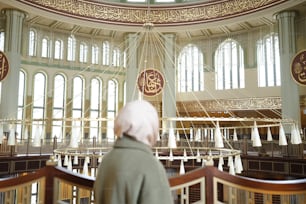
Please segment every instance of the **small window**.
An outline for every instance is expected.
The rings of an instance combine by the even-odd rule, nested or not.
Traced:
[[[34,29],[30,29],[29,34],[29,43],[28,52],[29,56],[36,56],[36,52],[37,36],[36,31]]]

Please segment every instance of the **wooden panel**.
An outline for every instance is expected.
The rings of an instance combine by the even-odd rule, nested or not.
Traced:
[[[27,161],[16,161],[14,166],[14,170],[18,172],[23,171],[26,169],[27,169],[26,162]]]
[[[285,163],[275,162],[273,164],[274,169],[273,167],[274,171],[281,172],[285,172]]]
[[[248,164],[249,169],[255,170],[259,170],[259,161],[253,161],[252,160],[248,161],[249,166]]]
[[[28,169],[30,170],[35,169],[39,169],[41,167],[40,162],[40,160],[36,160],[38,161],[28,161]]]
[[[261,170],[272,171],[273,170],[272,167],[272,163],[270,162],[261,162]]]
[[[296,174],[303,174],[303,165],[301,164],[294,163],[290,165],[290,167],[291,173]]]
[[[5,162],[1,162],[0,165],[0,172],[3,173],[7,174],[9,170],[9,163]]]

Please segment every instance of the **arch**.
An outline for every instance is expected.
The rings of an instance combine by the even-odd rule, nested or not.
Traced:
[[[203,54],[199,48],[193,44],[188,44],[183,48],[179,54],[178,61],[178,81],[177,79],[178,85],[178,92],[204,91],[204,59]]]
[[[234,39],[228,38],[221,43],[218,47],[215,53],[215,57],[214,61],[216,74],[217,75],[216,82],[216,89],[218,90],[233,89],[244,88],[245,84],[244,77],[245,79],[244,72],[244,53],[242,48],[240,44],[236,41]]]

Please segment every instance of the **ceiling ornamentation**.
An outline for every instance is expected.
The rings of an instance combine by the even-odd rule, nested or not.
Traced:
[[[213,1],[199,3],[171,5],[155,6],[147,6],[120,4],[113,4],[90,1],[70,0],[16,0],[19,2],[28,5],[50,12],[78,19],[117,25],[133,25],[138,26],[148,22],[154,23],[155,26],[168,26],[189,25],[222,20],[251,13],[271,7],[289,1],[287,0],[235,0]]]

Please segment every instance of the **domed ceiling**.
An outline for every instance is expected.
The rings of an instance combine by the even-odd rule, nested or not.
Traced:
[[[171,2],[171,0],[155,0],[149,3],[141,2],[145,0],[120,0],[126,2],[115,2],[115,0],[109,0],[105,1],[97,0],[18,0],[12,1],[0,0],[0,8],[14,8],[22,10],[28,14],[26,21],[30,24],[59,30],[87,35],[97,35],[113,37],[121,37],[122,33],[129,32],[135,32],[146,23],[150,23],[161,32],[176,32],[178,37],[187,38],[208,37],[214,35],[229,35],[233,33],[248,30],[265,25],[273,25],[274,21],[273,15],[280,11],[288,9],[303,9],[305,12],[305,0],[213,0],[191,1],[186,2],[179,0],[175,2]],[[130,3],[125,1],[131,1]]]

